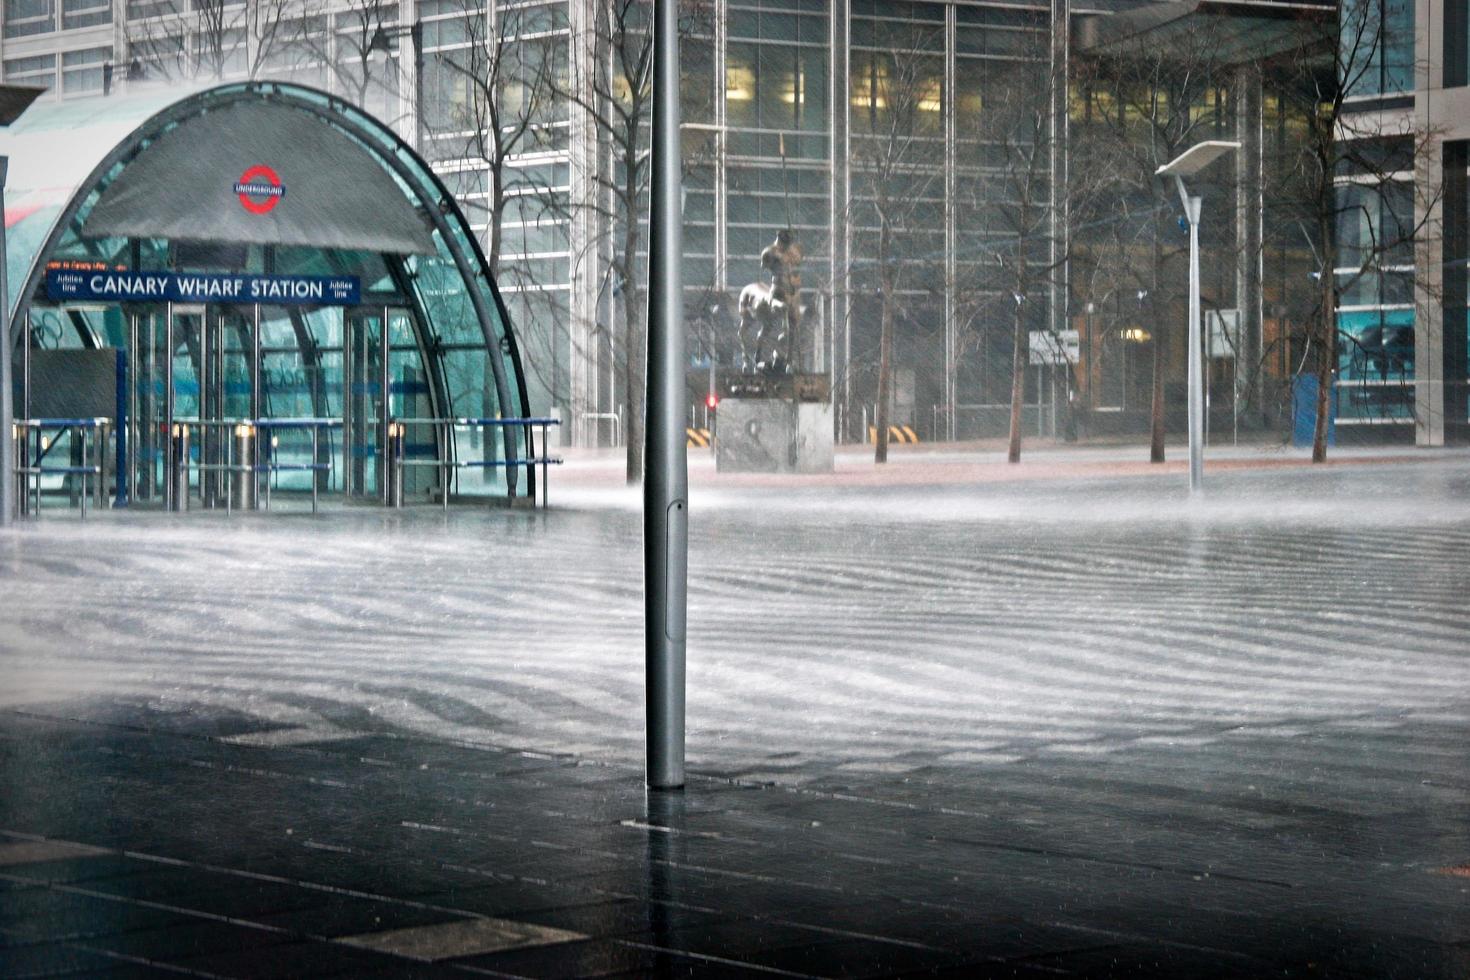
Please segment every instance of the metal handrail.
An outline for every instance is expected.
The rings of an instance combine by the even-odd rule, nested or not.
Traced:
[[[312,436],[312,463],[306,467],[312,472],[329,468],[329,464],[317,463],[320,456],[320,430],[326,428],[339,428],[344,424],[342,419],[325,417],[296,417],[292,418],[174,419],[173,425],[188,428],[207,428],[248,426],[254,430],[289,429],[308,429]],[[267,463],[260,463],[260,440],[252,439],[252,461],[234,461],[235,443],[226,438],[227,460],[224,464],[217,463],[193,462],[192,458],[183,462],[184,466],[197,472],[230,472],[243,473],[266,474],[265,487],[265,509],[270,510],[272,491],[271,474],[285,470],[295,470],[301,468],[300,464],[279,464],[267,457]],[[319,511],[319,496],[316,479],[311,479],[312,513]],[[226,492],[226,513],[232,510],[232,495]]]
[[[405,417],[389,419],[389,443],[392,456],[392,475],[395,492],[390,493],[390,499],[394,506],[402,507],[402,489],[403,469],[410,467],[432,467],[438,470],[442,489],[441,496],[444,509],[448,507],[451,472],[470,467],[490,468],[526,466],[529,479],[534,466],[541,466],[542,508],[549,506],[548,474],[550,465],[564,462],[560,457],[551,457],[546,451],[548,427],[562,425],[559,418],[547,417],[505,418],[501,417]],[[449,429],[455,426],[493,426],[526,428],[537,427],[540,431],[542,451],[539,458],[532,454],[527,458],[483,459],[472,462],[448,459]],[[434,460],[406,459],[403,454],[403,427],[408,425],[432,425],[441,427],[440,444],[444,449],[443,458]]]
[[[582,426],[580,433],[585,438],[585,423],[590,420],[599,422],[605,420],[613,423],[614,441],[614,448],[622,446],[622,434],[621,427],[622,419],[620,414],[616,412],[601,413],[587,412],[581,414],[578,419]]]
[[[23,496],[28,503],[33,497],[35,513],[38,517],[41,509],[41,477],[47,474],[80,476],[82,485],[78,499],[81,519],[85,519],[89,477],[95,477],[96,507],[103,508],[106,502],[107,468],[106,448],[107,431],[114,422],[109,417],[59,417],[19,419],[13,421],[16,457],[12,462],[13,473],[25,481],[25,492],[16,496],[15,506],[19,514]],[[96,462],[89,465],[45,466],[42,461],[50,446],[44,442],[42,433],[46,431],[69,432],[74,430],[81,436],[82,456],[86,459],[86,432],[99,433],[93,441]],[[34,434],[35,460],[31,460],[32,439],[22,434],[25,429]]]
[[[298,471],[304,468],[311,474],[312,513],[318,513],[318,491],[316,473],[330,470],[330,464],[318,462],[320,455],[319,451],[320,431],[325,428],[340,428],[345,424],[342,418],[312,417],[286,418],[258,419],[255,426],[259,429],[310,429],[312,440],[312,462],[308,464],[277,464],[273,460],[274,441],[267,456],[265,488],[265,509],[270,510],[272,491],[272,474],[284,471]],[[256,444],[257,461],[259,457],[259,440]]]

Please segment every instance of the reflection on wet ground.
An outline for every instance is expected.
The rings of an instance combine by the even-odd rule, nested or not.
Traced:
[[[0,616],[0,975],[183,968],[208,975],[627,975],[773,972],[802,975],[1445,976],[1470,974],[1470,826],[1469,465],[1445,463],[1219,474],[1202,505],[1155,478],[965,487],[713,492],[694,502],[690,658],[690,789],[674,799],[642,792],[637,516],[623,495],[565,493],[551,514],[344,511],[323,518],[123,515],[31,525],[3,544],[8,600]]]

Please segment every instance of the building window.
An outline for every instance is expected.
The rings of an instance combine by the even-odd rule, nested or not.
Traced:
[[[1448,0],[1444,4],[1444,86],[1449,87],[1463,87],[1470,84],[1470,5],[1456,0]]]
[[[111,22],[112,14],[111,3],[106,0],[62,0],[62,28],[66,30],[94,26]]]
[[[216,78],[240,76],[246,73],[247,65],[246,34],[244,28],[223,28],[215,24],[193,35],[193,46],[194,62],[200,75]]]
[[[54,0],[5,0],[5,12],[4,35],[8,38],[12,38],[54,31],[56,26]]]
[[[1336,269],[1343,306],[1363,306],[1411,304],[1413,300],[1413,260],[1414,185],[1410,180],[1367,183],[1346,183],[1338,187],[1338,247]]]
[[[50,88],[54,88],[56,84],[56,60],[54,55],[49,54],[22,58],[8,59],[4,60],[5,81],[11,84]]]
[[[99,47],[62,53],[61,88],[64,97],[100,92],[103,88],[104,65],[112,57],[112,49],[108,47]]]
[[[1413,91],[1415,82],[1414,0],[1344,0],[1340,14],[1339,65],[1349,96],[1361,97]]]

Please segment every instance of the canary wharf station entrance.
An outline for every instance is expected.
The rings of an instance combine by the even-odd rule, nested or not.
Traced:
[[[387,476],[382,470],[391,453],[387,438],[397,418],[437,418],[441,401],[430,382],[409,307],[336,307],[307,312],[284,306],[178,304],[127,310],[125,468],[126,496],[133,504],[167,506],[176,484],[168,480],[170,448],[185,428],[193,462],[188,477],[194,503],[207,507],[230,507],[230,481],[225,478],[239,440],[235,428],[257,419],[250,462],[262,471],[262,494],[340,494],[355,501],[384,502]],[[420,441],[403,446],[410,459],[440,459],[444,454],[432,427],[418,425]],[[404,473],[406,495],[438,495],[437,474],[412,466]],[[31,349],[29,360],[46,359],[45,348]],[[47,340],[32,332],[32,343]]]
[[[76,505],[235,510],[321,501],[379,504],[533,501],[545,495],[547,429],[556,422],[530,414],[516,338],[476,240],[452,198],[420,159],[382,124],[318,91],[275,82],[209,88],[182,98],[174,91],[38,107],[0,141],[9,157],[10,329],[16,363],[17,470],[22,511]]]

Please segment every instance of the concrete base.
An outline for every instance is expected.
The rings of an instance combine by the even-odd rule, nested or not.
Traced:
[[[833,422],[831,406],[824,402],[794,402],[788,399],[730,399],[719,402],[715,431],[716,469],[721,472],[826,473],[833,471]]]

